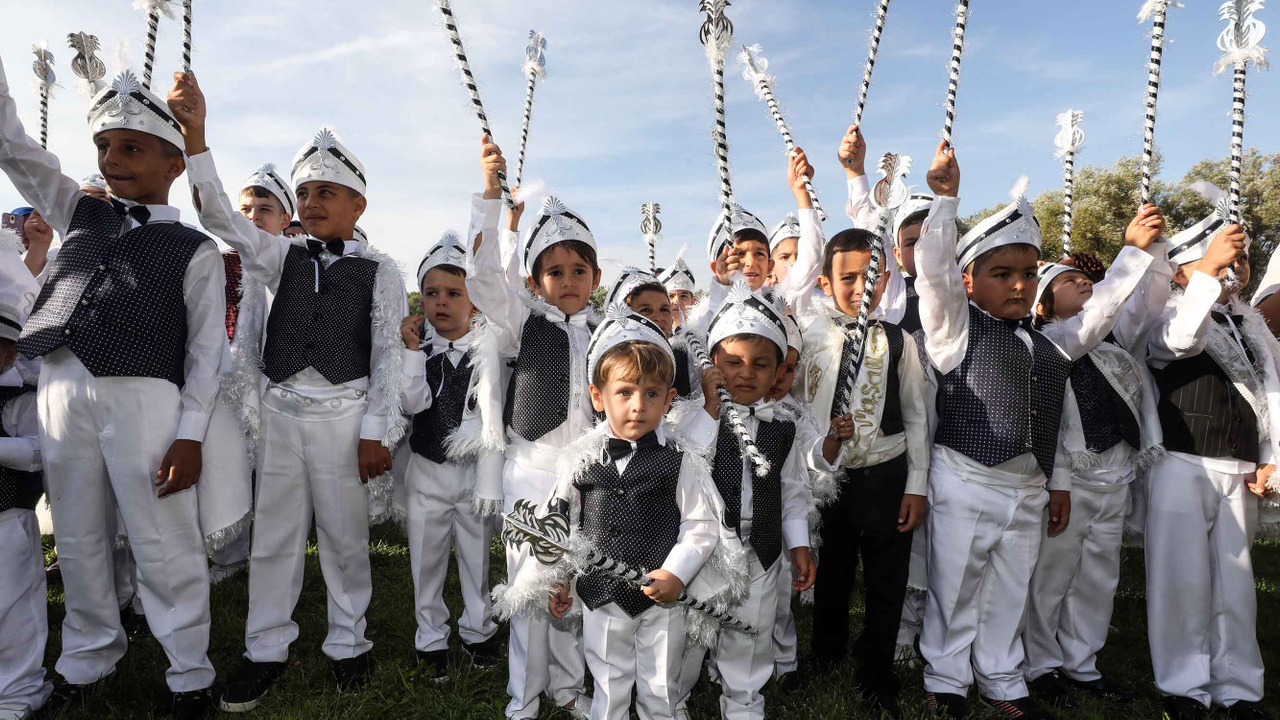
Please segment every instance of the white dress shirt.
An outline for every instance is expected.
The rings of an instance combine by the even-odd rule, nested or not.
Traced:
[[[176,439],[203,441],[219,385],[218,368],[226,338],[225,319],[225,276],[223,263],[215,243],[200,244],[191,258],[184,273],[183,292],[186,310],[187,334],[184,363],[184,385],[181,391],[181,414]],[[65,237],[79,200],[84,196],[78,181],[62,174],[59,160],[26,134],[16,112],[16,104],[7,84],[2,61],[0,61],[0,167],[26,202],[36,209],[58,235]],[[150,223],[179,223],[179,209],[166,205],[148,205],[151,215]],[[53,358],[71,352],[65,346],[49,354]],[[125,231],[137,228],[136,221],[129,217]],[[122,199],[129,206],[136,204]]]
[[[242,271],[265,285],[270,294],[276,292],[282,275],[285,259],[293,242],[287,237],[270,234],[260,229],[236,210],[224,189],[218,175],[211,151],[206,151],[187,160],[188,177],[193,191],[199,194],[201,224],[240,253]],[[388,409],[380,387],[366,376],[344,383],[340,387],[367,393],[367,403],[361,425],[360,439],[383,441],[388,425]],[[334,387],[315,368],[307,367],[280,383],[267,383],[306,397],[311,397]],[[371,332],[370,369],[378,368],[381,357],[386,353],[406,351],[402,346],[390,343],[379,332]],[[321,254],[326,267],[351,255],[358,256],[359,243],[346,240],[343,258],[336,258],[326,251]],[[395,293],[401,304],[396,316],[402,318],[408,315],[407,294]],[[375,299],[382,295],[380,273],[373,292]]]
[[[469,350],[473,339],[471,331],[457,340],[450,341],[438,335],[433,335],[426,340],[430,345],[426,352],[405,349],[403,366],[406,377],[406,382],[403,389],[402,411],[409,415],[416,415],[432,407],[434,397],[442,392],[443,384],[433,388],[426,381],[425,370],[428,361],[443,352],[452,368],[456,368]]]
[[[42,460],[39,443],[39,427],[36,392],[30,392],[17,396],[6,403],[0,417],[4,430],[9,437],[0,438],[0,466],[24,472],[37,472],[42,470]],[[0,375],[0,387],[22,387],[23,381],[16,368],[10,367]]]

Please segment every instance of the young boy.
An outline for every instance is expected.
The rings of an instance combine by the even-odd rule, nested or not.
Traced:
[[[694,360],[683,335],[673,335],[676,323],[678,319],[673,311],[672,302],[666,288],[657,278],[634,267],[628,267],[623,269],[606,298],[605,308],[621,302],[638,314],[654,322],[669,337],[676,363],[674,385],[678,398],[691,397],[695,390],[700,390],[701,368]]]
[[[937,427],[929,472],[930,528],[929,595],[920,647],[927,664],[924,677],[927,708],[958,718],[966,714],[966,694],[976,675],[982,701],[1005,715],[1046,716],[1029,697],[1021,668],[1024,654],[1019,639],[1033,566],[1041,542],[1046,505],[1049,535],[1058,535],[1070,520],[1070,478],[1065,462],[1059,461],[1059,425],[1070,366],[1103,339],[1152,260],[1149,254],[1126,246],[1111,267],[1111,278],[1097,287],[1085,313],[1035,332],[1028,317],[1035,295],[1040,229],[1022,190],[1015,190],[1015,201],[956,240],[955,216],[960,175],[954,151],[941,142],[926,179],[937,196],[916,249],[921,318],[930,362],[939,376]]]
[[[491,532],[485,517],[502,512],[501,478],[504,446],[501,416],[501,364],[496,344],[482,321],[472,321],[474,310],[467,291],[467,251],[454,233],[447,233],[426,254],[417,271],[424,316],[409,316],[401,329],[407,349],[421,351],[407,364],[404,411],[414,416],[409,442],[412,451],[405,477],[411,566],[415,588],[418,629],[414,640],[418,658],[435,672],[435,680],[448,678],[449,611],[443,597],[451,544],[457,561],[464,608],[457,627],[465,649],[477,665],[486,665],[500,658],[496,635],[498,627],[491,617],[488,577]]]
[[[1274,447],[1280,432],[1280,405],[1271,339],[1261,316],[1236,295],[1249,282],[1248,238],[1243,228],[1212,215],[1169,240],[1169,259],[1179,267],[1173,279],[1182,290],[1148,334],[1148,360],[1159,391],[1158,411],[1166,455],[1149,471],[1145,543],[1149,640],[1156,686],[1164,696],[1165,717],[1175,720],[1208,718],[1211,706],[1224,707],[1230,718],[1264,718],[1269,716],[1258,704],[1264,695],[1263,666],[1256,634],[1256,591],[1249,550],[1257,527],[1258,497],[1274,494]]]
[[[563,449],[594,427],[595,418],[589,399],[586,355],[594,319],[588,300],[600,281],[594,238],[582,218],[553,197],[547,198],[523,241],[523,270],[530,293],[508,282],[496,236],[501,192],[497,172],[506,165],[499,148],[483,138],[484,195],[477,206],[483,211],[481,241],[469,273],[468,288],[471,301],[486,317],[505,356],[515,359],[503,414],[508,433],[508,447],[503,473],[504,510],[510,511],[519,498],[542,502],[554,486],[556,462]],[[511,618],[507,718],[529,718],[537,716],[541,693],[546,692],[559,707],[574,706],[585,676],[578,630],[549,620],[544,614],[522,613]],[[523,565],[534,561],[528,550],[507,550],[508,579],[515,579]]]
[[[1131,353],[1164,307],[1172,274],[1163,242],[1150,245],[1160,253],[1139,289],[1134,293],[1108,339],[1073,365],[1064,399],[1061,444],[1071,471],[1072,521],[1064,533],[1044,538],[1032,577],[1026,627],[1023,636],[1026,654],[1025,673],[1031,694],[1046,703],[1065,708],[1075,707],[1075,691],[1122,704],[1132,703],[1132,691],[1103,677],[1097,668],[1097,654],[1106,643],[1120,569],[1121,543],[1130,502],[1129,494],[1141,453],[1152,451],[1156,426],[1154,399],[1144,367]],[[1035,322],[1045,325],[1077,317],[1093,294],[1093,284],[1084,273],[1065,264],[1047,263],[1040,267]],[[1160,238],[1164,221],[1155,205],[1145,206],[1126,232]]]
[[[274,293],[261,358],[266,381],[261,403],[261,446],[250,567],[245,660],[230,681],[219,703],[224,712],[246,712],[256,707],[285,668],[290,644],[298,637],[298,627],[291,617],[302,587],[306,541],[314,512],[323,574],[329,599],[328,634],[322,648],[329,659],[340,691],[361,687],[372,670],[365,616],[372,592],[368,550],[369,510],[388,489],[381,478],[391,467],[390,447],[404,434],[400,410],[403,349],[398,327],[409,311],[397,263],[365,244],[352,241],[355,223],[367,208],[365,171],[356,158],[325,128],[299,150],[292,167],[294,194],[308,237],[299,243],[265,231],[237,212],[222,186],[205,140],[205,100],[193,76],[180,74],[168,101],[185,135],[190,181],[202,224],[238,251],[244,272]]]
[[[643,590],[598,571],[578,576],[573,588],[582,605],[583,647],[595,684],[590,717],[594,720],[627,720],[634,686],[637,709],[642,718],[673,718],[686,639],[686,609],[674,603],[718,547],[718,528],[713,486],[704,458],[686,450],[681,436],[662,421],[676,395],[671,383],[675,359],[661,329],[641,317],[615,308],[593,335],[588,364],[593,408],[606,414],[606,422],[567,449],[559,480],[548,506],[566,505],[575,519],[573,534],[610,558],[648,571],[654,582]],[[567,585],[559,585],[548,604],[553,615],[561,619],[574,605]]]
[[[670,267],[660,271],[657,277],[666,290],[675,315],[673,327],[677,328],[682,326],[693,312],[697,301],[695,294],[696,290],[696,281],[691,270],[683,258],[683,248],[675,261]]]
[[[25,377],[15,365],[17,342],[24,322],[40,289],[21,259],[17,238],[0,230],[0,576],[6,579],[0,587],[0,676],[0,717],[4,720],[29,720],[47,702],[53,686],[45,680],[44,653],[48,633],[46,585],[39,523],[34,509],[43,490],[35,377]]]
[[[783,218],[770,233],[769,240],[770,258],[773,264],[773,268],[768,282],[770,286],[780,284],[786,277],[792,266],[796,263],[801,230],[799,221],[795,213],[790,213]]]
[[[722,522],[747,544],[750,585],[747,596],[733,611],[759,630],[757,637],[732,632],[721,633],[715,651],[715,665],[720,677],[722,716],[729,718],[765,718],[765,704],[761,689],[774,672],[773,629],[776,620],[783,554],[789,550],[795,575],[792,587],[799,593],[814,585],[816,570],[809,546],[808,521],[809,492],[805,482],[806,465],[817,446],[804,447],[793,413],[787,406],[767,400],[787,351],[785,320],[773,305],[739,280],[709,324],[708,342],[715,367],[703,373],[704,411],[691,415],[684,426],[699,443],[714,448],[713,478],[724,504]],[[727,408],[722,408],[714,387],[724,385],[750,437],[767,460],[770,470],[759,478],[739,446]],[[686,657],[681,685],[682,703],[691,691],[701,667],[702,650],[693,647]]]
[[[202,446],[218,387],[217,370],[225,340],[223,270],[216,246],[203,234],[178,222],[178,210],[167,204],[170,186],[185,170],[178,125],[163,103],[126,70],[94,98],[89,115],[100,170],[112,185],[113,203],[87,197],[77,181],[60,174],[58,160],[25,135],[0,67],[0,168],[64,241],[18,344],[27,359],[43,358],[40,385],[41,453],[58,542],[66,605],[57,670],[68,683],[56,690],[50,706],[78,705],[95,683],[109,677],[127,648],[111,571],[113,501],[128,530],[145,607],[170,609],[147,618],[171,665],[166,676],[175,717],[198,717],[208,709],[214,672],[208,659],[209,585],[196,492],[185,492],[200,478]]]

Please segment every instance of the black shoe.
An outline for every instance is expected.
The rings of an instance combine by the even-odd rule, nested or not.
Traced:
[[[131,603],[120,610],[120,622],[127,636],[131,640],[138,641],[154,637],[144,614],[140,614],[134,611]]]
[[[1028,689],[1040,702],[1056,708],[1070,710],[1079,706],[1072,693],[1072,686],[1065,677],[1055,669],[1029,682]]]
[[[798,671],[790,671],[778,677],[775,682],[781,691],[785,694],[793,694],[801,690],[803,683],[803,679]]]
[[[1208,708],[1200,702],[1189,697],[1173,696],[1165,696],[1162,702],[1163,720],[1208,720],[1210,713]]]
[[[443,682],[449,679],[449,673],[448,650],[439,650],[435,651],[416,651],[417,661],[425,672],[428,680],[435,682]]]
[[[81,706],[92,696],[98,692],[106,683],[110,679],[110,675],[92,683],[82,684],[61,683],[56,685],[41,711],[43,717],[51,717],[62,711],[72,710]]]
[[[967,715],[967,697],[962,695],[936,692],[925,692],[925,709],[930,716],[944,716],[959,720]]]
[[[997,700],[981,697],[981,701],[1004,718],[1024,720],[1052,720],[1055,716],[1030,698],[1022,698],[1010,700]]]
[[[1227,716],[1233,720],[1271,720],[1272,716],[1257,703],[1242,701],[1238,702],[1224,709]]]
[[[358,690],[367,684],[373,671],[375,664],[369,652],[367,652],[357,657],[331,661],[334,676],[340,692],[349,692]]]
[[[463,649],[470,657],[473,664],[478,667],[487,667],[495,664],[506,658],[502,643],[498,633],[486,640],[472,644],[463,644]]]
[[[249,712],[259,706],[270,688],[285,670],[286,664],[282,662],[255,662],[245,659],[230,679],[218,702],[219,709],[224,712],[235,713]]]
[[[214,706],[214,698],[209,688],[198,690],[172,693],[171,708],[171,717],[175,720],[203,720],[207,717]]]
[[[1118,683],[1103,678],[1093,681],[1079,681],[1063,675],[1067,682],[1075,689],[1110,703],[1122,705],[1132,705],[1135,699],[1134,692],[1130,689]]]

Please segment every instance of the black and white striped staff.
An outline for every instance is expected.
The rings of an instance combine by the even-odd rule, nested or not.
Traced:
[[[876,285],[879,280],[882,265],[885,261],[885,238],[889,234],[894,212],[909,198],[909,190],[905,184],[904,179],[911,169],[912,161],[909,156],[886,153],[881,160],[878,171],[884,176],[876,185],[872,194],[873,201],[879,209],[878,225],[872,242],[871,255],[867,271],[858,314],[853,327],[848,330],[853,349],[841,371],[842,393],[836,393],[842,402],[833,407],[833,415],[837,417],[850,413],[868,335],[869,318]]]
[[[1224,54],[1215,65],[1215,73],[1221,74],[1228,66],[1233,67],[1233,84],[1231,158],[1228,193],[1228,219],[1236,223],[1241,223],[1241,183],[1246,92],[1245,85],[1248,63],[1252,62],[1259,67],[1266,67],[1266,49],[1258,44],[1266,32],[1265,25],[1253,15],[1264,7],[1265,0],[1229,0],[1220,6],[1219,17],[1228,24],[1218,37],[1217,46]]]
[[[737,58],[744,68],[744,78],[751,83],[759,99],[765,102],[783,139],[788,155],[794,157],[796,153],[796,147],[790,129],[774,96],[774,78],[768,74],[768,60],[762,54],[762,48],[758,44],[749,47],[745,46]],[[805,187],[812,206],[817,212],[821,221],[826,219],[811,179],[805,178]]]
[[[891,0],[880,0],[876,10],[875,22],[870,38],[868,57],[864,70],[863,79],[859,89],[857,104],[854,114],[854,124],[859,126],[865,108],[879,46]]]
[[[536,84],[538,80],[546,78],[545,57],[546,41],[542,34],[532,30],[529,34],[529,43],[526,49],[526,59],[522,67],[523,72],[527,79],[526,93],[520,143],[513,183],[517,188],[521,185]]]
[[[770,469],[770,462],[758,448],[734,402],[726,389],[722,386],[716,386],[717,396],[721,404],[721,412],[726,413],[731,428],[738,440],[740,449],[750,462],[757,476],[762,477],[766,476]],[[695,360],[703,370],[711,369],[713,365],[705,347],[693,331],[687,329],[687,323],[682,322],[681,330],[684,335],[687,345]]]
[[[729,4],[728,0],[701,0],[700,8],[706,16],[700,31],[700,39],[705,48],[712,74],[714,105],[716,118],[713,133],[717,166],[720,182],[720,198],[723,216],[726,220],[732,214],[733,196],[729,168],[725,105],[724,77],[725,55],[733,36],[733,26],[725,14],[725,9]]]
[[[82,32],[68,34],[68,46],[77,53],[71,62],[72,71],[83,82],[85,93],[91,97],[97,94],[106,84],[102,82],[106,72],[105,63],[95,55],[100,46],[99,39],[95,36]]]
[[[56,76],[53,69],[54,58],[48,49],[47,42],[31,46],[36,59],[33,64],[33,70],[37,79],[37,88],[40,98],[41,123],[40,128],[40,141],[41,147],[47,149],[48,145],[48,126],[49,100],[56,80]]]
[[[949,65],[949,84],[945,109],[945,120],[942,138],[949,148],[952,144],[952,131],[955,118],[956,102],[965,34],[968,20],[969,8],[969,0],[959,0],[955,10],[956,22],[953,31],[953,50]]]
[[[492,134],[474,76],[470,69],[456,21],[448,0],[437,0],[437,6],[443,16],[446,33],[453,46],[455,58],[464,84],[470,95],[473,107],[481,126],[483,133],[492,139]],[[508,208],[515,207],[509,188],[505,171],[499,170],[498,177],[503,199]]]
[[[133,0],[133,8],[147,12],[148,27],[144,53],[143,75],[142,82],[144,87],[149,90],[151,89],[158,31],[161,15],[173,19],[175,15],[171,0]]]
[[[1152,171],[1155,148],[1154,139],[1157,105],[1161,79],[1161,68],[1167,12],[1169,6],[1181,6],[1171,0],[1146,0],[1139,11],[1138,17],[1139,23],[1144,23],[1149,19],[1153,19],[1152,42],[1148,67],[1149,75],[1145,98],[1144,143],[1141,164],[1140,207],[1150,203],[1152,195]]]
[[[1072,110],[1057,115],[1057,123],[1060,130],[1055,138],[1056,154],[1063,162],[1064,202],[1062,244],[1062,254],[1064,258],[1070,254],[1073,219],[1074,159],[1084,140],[1084,132],[1082,128],[1083,112]]]
[[[192,32],[193,0],[183,0],[182,39],[182,65],[184,74],[189,74],[191,70],[192,42]]]
[[[661,211],[660,205],[656,203],[644,203],[641,208],[643,217],[640,229],[645,238],[648,253],[649,273],[657,275],[656,260],[656,242],[663,226],[657,216]]]

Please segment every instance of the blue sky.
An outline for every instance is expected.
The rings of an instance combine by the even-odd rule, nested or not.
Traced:
[[[446,229],[466,229],[469,194],[479,189],[477,125],[433,4],[424,0],[196,0],[194,68],[210,100],[209,139],[227,185],[235,187],[262,161],[287,167],[294,153],[322,124],[331,124],[367,168],[370,202],[363,228],[411,274],[422,254]],[[687,242],[689,262],[706,281],[705,239],[718,210],[718,183],[711,152],[710,75],[696,35],[701,21],[696,0],[455,0],[454,7],[499,145],[515,157],[525,85],[520,69],[529,29],[546,34],[548,79],[538,87],[526,172],[586,218],[596,235],[608,278],[619,265],[644,263],[639,207],[644,201],[661,203],[664,236],[658,251],[661,266]],[[1085,111],[1086,144],[1077,162],[1103,164],[1140,151],[1149,26],[1136,23],[1139,0],[973,0],[954,138],[963,169],[962,208],[965,213],[998,203],[1019,175],[1030,175],[1032,193],[1058,186],[1061,174],[1053,152],[1054,117],[1068,107]],[[729,8],[737,44],[761,44],[794,135],[818,165],[817,189],[829,212],[828,233],[845,228],[843,175],[833,156],[853,110],[875,3],[871,0],[738,0]],[[953,18],[950,0],[895,0],[890,11],[863,125],[874,157],[890,149],[916,158],[912,182],[920,185],[941,128]],[[48,38],[64,88],[51,107],[51,147],[77,178],[95,169],[83,118],[88,102],[75,91],[66,33],[83,30],[99,35],[109,67],[119,41],[128,40],[134,65],[140,67],[146,20],[127,0],[43,0],[6,7],[0,50],[25,123],[38,127],[38,102],[29,90],[32,42]],[[1188,0],[1169,19],[1157,141],[1166,161],[1162,178],[1176,181],[1196,160],[1227,154],[1231,79],[1214,76],[1217,0]],[[792,207],[781,137],[735,65],[726,72],[731,165],[737,199],[771,225]],[[1246,143],[1268,153],[1280,151],[1273,118],[1280,117],[1280,82],[1274,73],[1250,71]],[[162,28],[157,78],[179,67],[179,25],[169,20]],[[170,199],[194,223],[184,179]],[[18,205],[16,193],[0,180],[0,206]],[[1268,8],[1258,17],[1267,22],[1280,10]]]

